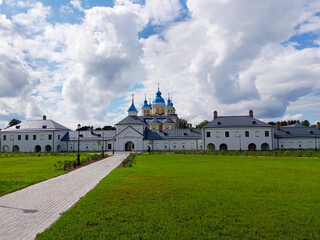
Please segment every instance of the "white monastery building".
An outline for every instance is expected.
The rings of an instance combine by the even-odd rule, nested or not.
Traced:
[[[252,109],[247,116],[218,116],[217,110],[213,113],[213,120],[201,129],[193,129],[191,125],[188,129],[178,129],[178,117],[171,98],[168,96],[167,103],[163,98],[159,88],[152,103],[145,100],[141,109],[142,113],[139,117],[132,95],[132,103],[128,111],[128,116],[115,125],[116,130],[98,130],[94,131],[92,127],[86,131],[73,131],[44,116],[42,120],[26,120],[16,125],[0,131],[0,146],[1,152],[50,152],[81,151],[125,151],[166,150],[250,150],[297,149],[320,149],[320,122],[316,126],[306,127],[299,123],[285,127],[273,126],[254,118]]]

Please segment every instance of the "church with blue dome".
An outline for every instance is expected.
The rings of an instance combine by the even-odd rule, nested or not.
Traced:
[[[158,90],[155,97],[152,102],[150,98],[148,103],[146,95],[145,98],[144,103],[141,108],[142,116],[138,116],[148,125],[149,129],[154,130],[170,129],[174,129],[178,128],[178,116],[173,105],[172,98],[168,95],[167,103],[162,96],[159,86],[158,85]]]

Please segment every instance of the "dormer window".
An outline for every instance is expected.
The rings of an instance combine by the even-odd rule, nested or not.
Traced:
[[[217,122],[217,125],[222,125],[222,123],[221,122]]]
[[[187,136],[187,135],[186,131],[183,135],[186,136]]]
[[[45,129],[47,128],[47,125],[43,125],[42,128]]]
[[[101,134],[97,134],[98,137],[101,137]]]
[[[286,134],[289,134],[291,132],[287,131],[286,130]]]
[[[252,121],[252,124],[256,124],[256,121]]]
[[[83,134],[79,134],[79,137],[83,137]]]
[[[20,129],[20,125],[18,125],[17,124],[16,129]]]

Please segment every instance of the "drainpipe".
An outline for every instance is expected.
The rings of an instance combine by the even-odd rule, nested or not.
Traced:
[[[54,131],[52,131],[52,152],[55,152],[54,143]]]

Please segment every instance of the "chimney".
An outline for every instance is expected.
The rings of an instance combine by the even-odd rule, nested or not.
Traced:
[[[280,124],[278,122],[276,125],[276,129],[279,130],[280,128]]]
[[[192,130],[192,124],[189,124],[189,130]]]
[[[43,115],[43,120],[46,120],[46,115]]]
[[[92,135],[93,133],[93,126],[90,127],[91,133]]]
[[[253,110],[250,110],[249,113],[249,117],[252,117],[253,119]]]
[[[218,112],[216,111],[214,111],[213,116],[214,114],[214,118],[215,120],[218,116]]]
[[[320,122],[317,122],[316,125],[318,130],[320,130]]]

